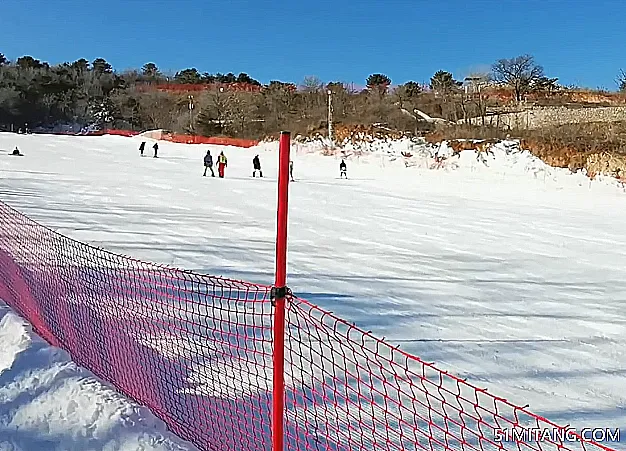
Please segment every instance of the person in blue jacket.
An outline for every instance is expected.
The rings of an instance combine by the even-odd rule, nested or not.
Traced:
[[[210,169],[212,178],[216,176],[215,175],[213,169],[213,159],[209,149],[207,153],[204,158],[204,165],[205,167],[203,176],[207,176],[207,169]]]

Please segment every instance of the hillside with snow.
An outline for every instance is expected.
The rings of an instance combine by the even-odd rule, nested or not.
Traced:
[[[626,434],[626,311],[622,308],[626,293],[626,229],[626,192],[619,181],[600,177],[591,182],[584,174],[550,167],[508,141],[484,153],[464,151],[457,158],[447,146],[430,146],[406,139],[345,147],[349,180],[339,180],[340,153],[329,154],[323,143],[294,143],[293,152],[295,182],[290,185],[288,284],[299,295],[447,370],[562,425],[581,427],[619,427]],[[137,258],[219,276],[266,284],[273,282],[276,208],[277,143],[263,143],[251,149],[161,142],[158,158],[139,156],[139,138],[0,134],[0,199],[37,221],[69,237]],[[0,324],[0,451],[40,449],[149,450],[194,449],[170,436],[151,414],[120,396],[69,361],[66,354],[43,344],[20,319],[2,307]],[[225,179],[202,177],[202,159],[208,148],[215,157],[222,149],[229,159]],[[252,178],[252,158],[259,153],[265,178]],[[8,156],[17,145],[25,156]],[[621,443],[607,446],[626,450]]]

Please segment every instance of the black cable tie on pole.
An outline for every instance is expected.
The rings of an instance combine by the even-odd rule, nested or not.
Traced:
[[[275,306],[275,300],[281,298],[285,298],[292,295],[292,293],[291,289],[286,286],[282,287],[272,287],[270,293],[270,297],[272,306]]]

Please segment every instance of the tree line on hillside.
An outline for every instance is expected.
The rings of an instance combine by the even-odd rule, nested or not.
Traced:
[[[155,63],[147,63],[139,70],[118,72],[104,59],[98,58],[91,62],[84,59],[53,66],[27,55],[10,62],[0,53],[0,128],[21,127],[26,123],[31,128],[56,126],[62,124],[141,130],[148,129],[165,129],[180,133],[253,138],[260,138],[287,128],[297,133],[306,133],[327,127],[328,91],[332,93],[333,121],[348,123],[384,123],[393,128],[417,132],[431,127],[419,112],[452,121],[485,115],[490,102],[481,95],[480,87],[497,84],[510,88],[518,101],[531,92],[559,90],[557,79],[545,77],[542,67],[529,55],[500,60],[493,64],[490,73],[471,74],[463,81],[456,80],[452,73],[441,70],[432,75],[428,86],[411,81],[392,88],[392,80],[384,74],[371,74],[366,81],[366,89],[358,90],[352,85],[336,81],[324,83],[317,77],[308,77],[299,84],[274,81],[264,85],[246,74],[217,74],[201,73],[195,68],[184,69],[171,76],[163,75]],[[182,91],[160,90],[158,86],[171,85],[206,85],[206,89]],[[251,90],[230,89],[235,84],[257,87]]]

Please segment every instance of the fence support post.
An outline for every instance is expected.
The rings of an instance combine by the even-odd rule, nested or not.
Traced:
[[[287,239],[288,207],[289,168],[290,158],[290,132],[283,131],[280,136],[279,153],[278,188],[276,255],[275,282],[271,296],[275,309],[274,313],[273,381],[272,427],[272,451],[283,451],[284,443],[284,352],[285,330],[285,299],[289,291],[286,285]]]

